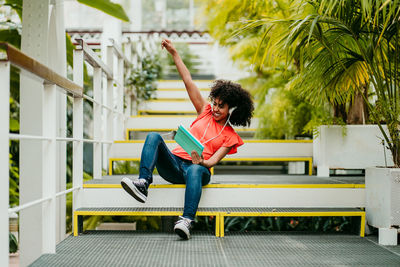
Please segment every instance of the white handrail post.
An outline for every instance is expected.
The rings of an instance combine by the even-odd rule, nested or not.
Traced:
[[[43,169],[42,198],[51,197],[50,201],[43,203],[42,208],[42,222],[43,220],[42,228],[43,242],[42,249],[42,253],[56,253],[56,195],[57,159],[57,146],[56,142],[57,108],[56,104],[57,98],[56,85],[52,84],[45,84],[44,89],[42,110],[43,118],[43,135],[52,139],[42,143],[43,156],[42,167]]]
[[[113,83],[113,79],[107,78],[107,87],[106,91],[107,99],[107,104],[106,104],[109,109],[108,111],[107,109],[107,121],[106,125],[107,137],[107,141],[114,141],[114,111],[113,113],[114,108],[114,104]],[[112,68],[113,70],[113,48],[109,46],[107,46],[107,64],[111,70]],[[106,158],[108,161],[108,157],[110,154],[111,147],[112,145],[111,144],[107,144],[106,154]],[[110,168],[112,168],[112,166],[108,166],[108,172],[110,172]]]
[[[120,140],[124,138],[124,127],[125,123],[124,104],[124,59],[119,57],[118,57],[118,62],[117,79],[118,83],[117,90],[118,99],[117,102],[118,107],[117,109],[119,114],[118,115],[118,122],[116,131],[118,132],[117,138]]]
[[[102,101],[102,72],[101,68],[96,67],[93,71],[93,94],[95,102],[93,104],[93,114],[94,132],[93,136],[95,140],[102,140],[102,105],[101,107]],[[93,145],[93,179],[102,179],[102,144],[95,142]]]
[[[0,62],[0,81],[1,85],[0,96],[0,118],[0,123],[3,127],[0,127],[0,176],[0,233],[0,266],[9,266],[9,217],[8,213],[9,193],[9,137],[8,139],[9,131],[9,102],[10,80],[10,67],[9,62]]]
[[[123,87],[123,92],[125,92],[126,106],[125,111],[125,115],[126,117],[130,117],[132,112],[132,94],[131,92],[126,90],[125,87],[125,78],[124,80]],[[133,62],[132,59],[132,46],[130,38],[128,38],[128,42],[124,44],[124,51],[126,58],[130,61],[128,62]],[[129,67],[132,68],[132,66]]]
[[[80,187],[79,190],[74,191],[73,196],[73,211],[74,211],[82,206],[82,199],[83,173],[83,141],[73,141],[73,187]],[[73,138],[83,140],[83,98],[74,97],[73,102]],[[73,79],[75,83],[83,87],[83,63],[84,65],[83,50],[74,50],[73,65]]]

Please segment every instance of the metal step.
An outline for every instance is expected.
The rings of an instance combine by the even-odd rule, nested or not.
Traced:
[[[285,208],[294,207],[313,208],[317,207],[330,208],[354,208],[365,207],[365,192],[364,177],[344,177],[339,179],[335,177],[322,177],[302,175],[278,175],[274,176],[260,175],[216,175],[211,177],[211,183],[203,187],[201,200],[199,204],[200,208],[225,207],[276,207]],[[95,208],[106,207],[165,207],[182,208],[184,203],[185,185],[181,184],[170,184],[155,174],[154,181],[149,189],[148,198],[145,204],[138,202],[122,189],[120,182],[123,176],[115,176],[91,181],[84,184],[81,197],[81,207]]]
[[[224,218],[227,217],[239,216],[258,217],[306,217],[329,216],[357,216],[361,217],[360,228],[360,236],[364,237],[365,217],[365,211],[357,208],[276,208],[270,207],[266,208],[262,207],[212,207],[208,208],[199,208],[196,215],[199,216],[216,216],[216,221],[215,236],[224,237]],[[82,230],[83,223],[82,216],[167,216],[178,216],[183,214],[183,208],[151,207],[136,208],[128,207],[109,207],[107,208],[80,208],[74,211],[74,236],[77,236]]]
[[[248,208],[250,207],[242,208],[231,207],[229,208],[223,208],[219,209],[219,220],[220,226],[218,230],[220,237],[224,237],[224,218],[227,217],[295,217],[315,217],[338,216],[346,216],[361,217],[360,224],[360,236],[364,238],[365,232],[365,211],[358,208],[270,208]]]

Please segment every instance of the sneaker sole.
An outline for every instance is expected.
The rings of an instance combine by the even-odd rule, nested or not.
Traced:
[[[188,235],[182,230],[178,228],[177,228],[173,230],[175,231],[174,232],[181,238],[185,240],[189,240],[190,236],[191,235]]]
[[[121,181],[121,185],[126,192],[128,193],[138,201],[142,203],[146,203],[145,202],[147,199],[148,198],[144,195],[132,184],[132,187],[126,182],[123,180]]]

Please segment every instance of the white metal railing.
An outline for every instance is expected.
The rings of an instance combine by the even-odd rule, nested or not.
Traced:
[[[115,43],[107,47],[107,65],[85,44],[83,40],[79,40],[79,46],[74,51],[73,81],[59,75],[47,67],[7,43],[0,43],[0,85],[0,125],[0,179],[0,265],[8,263],[8,227],[9,215],[42,204],[42,219],[43,226],[42,253],[55,253],[56,241],[56,199],[69,193],[73,192],[73,210],[79,208],[81,204],[83,181],[83,142],[93,143],[93,177],[97,179],[101,178],[103,166],[107,167],[107,151],[109,151],[114,139],[125,135],[123,129],[125,119],[129,112],[124,110],[124,67],[130,67],[131,64],[126,56],[122,54],[122,50]],[[41,151],[43,165],[42,178],[43,187],[40,198],[22,204],[17,207],[9,208],[9,140],[30,140],[42,142]],[[42,121],[37,123],[42,124],[42,135],[37,135],[9,133],[9,120],[10,74],[10,64],[21,70],[21,75],[28,75],[43,84],[43,105],[36,107],[42,110]],[[57,142],[73,142],[73,187],[67,190],[56,192],[57,167]],[[73,98],[73,137],[57,137],[57,103],[56,92],[57,88]],[[93,139],[83,138],[83,100],[93,102]],[[93,67],[93,98],[84,94],[83,83],[83,72],[84,60]]]
[[[194,64],[193,69],[193,74],[206,74],[211,75],[217,67],[218,51],[215,52],[214,41],[208,32],[204,31],[123,31],[122,34],[123,42],[129,44],[133,44],[139,58],[145,54],[154,54],[154,51],[157,51],[157,47],[162,38],[166,38],[170,39],[175,43],[184,43],[188,44],[191,51],[197,58],[192,59]],[[79,39],[84,38],[88,41],[90,47],[97,48],[101,47],[101,39],[102,31],[80,31],[72,30],[68,32],[74,42]],[[175,72],[175,66],[163,66],[169,72]]]

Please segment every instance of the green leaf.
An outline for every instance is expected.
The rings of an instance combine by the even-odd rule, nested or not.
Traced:
[[[121,5],[114,3],[108,0],[78,0],[78,2],[97,9],[107,14],[126,22],[130,21],[124,10],[121,6]]]
[[[13,253],[17,252],[18,248],[18,242],[15,236],[11,233],[9,233],[9,253]]]
[[[10,119],[10,131],[18,131],[20,127],[19,126],[19,122],[15,119]]]
[[[0,41],[2,42],[6,42],[18,48],[20,48],[21,38],[21,36],[18,30],[16,29],[3,29],[1,30],[0,31]]]
[[[73,67],[73,51],[75,48],[74,44],[72,43],[71,38],[68,34],[67,32],[66,35],[66,42],[67,60],[67,64],[72,67]]]

